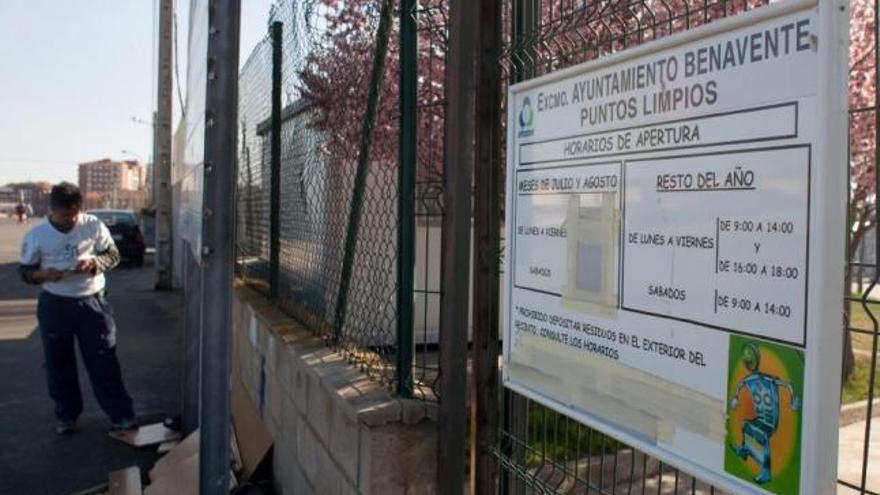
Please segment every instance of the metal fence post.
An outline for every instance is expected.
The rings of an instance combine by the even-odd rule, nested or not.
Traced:
[[[397,395],[410,398],[413,394],[413,302],[415,255],[415,200],[417,125],[417,82],[418,70],[416,10],[417,0],[401,0],[400,11],[400,130],[398,181],[398,213],[397,306],[397,344],[396,387]]]
[[[281,97],[283,50],[282,36],[283,30],[283,23],[275,21],[271,26],[272,52],[271,126],[270,149],[271,154],[270,175],[270,252],[269,282],[270,298],[278,298],[279,290],[280,250],[280,194],[281,144]]]
[[[534,57],[532,57],[533,47],[531,42],[539,25],[541,0],[514,0],[511,19],[512,45],[513,52],[512,56],[513,64],[510,83],[513,84],[530,78],[534,73]],[[528,402],[525,397],[505,389],[503,393],[503,429],[514,438],[526,439],[528,435]],[[514,474],[510,473],[501,479],[501,493],[518,495],[526,492],[525,482]],[[504,455],[521,465],[525,465],[526,453],[522,445],[515,442],[506,442]]]
[[[237,124],[240,0],[213,0],[209,2],[205,130],[202,242],[202,295],[200,422],[200,493],[204,495],[227,494],[229,483],[230,437],[230,363],[232,287],[234,262],[234,221],[235,215]]]
[[[474,392],[471,415],[471,494],[495,494],[497,489],[498,465],[493,453],[498,437],[499,413],[499,391],[498,356],[500,352],[499,339],[499,299],[501,189],[501,70],[500,66],[501,32],[501,0],[480,0],[480,31],[477,58],[478,83],[476,91],[476,123],[475,142],[477,158],[474,179],[474,223],[475,247],[473,322],[473,368]]]
[[[364,193],[368,169],[380,89],[383,83],[389,33],[391,26],[393,0],[383,0],[380,15],[380,21],[377,29],[375,49],[366,110],[361,132],[357,165],[352,197],[352,203],[348,219],[342,269],[335,310],[334,333],[333,339],[337,344],[341,342],[347,307],[347,301],[357,242]]]
[[[445,494],[461,493],[464,488],[468,338],[468,306],[470,294],[469,272],[471,247],[472,211],[471,199],[474,158],[473,138],[474,134],[475,50],[479,28],[479,3],[471,0],[451,0],[449,36],[445,83],[447,102],[444,135],[444,202],[446,210],[443,220],[442,235],[442,289],[440,309],[440,396],[438,430],[438,492]]]
[[[871,353],[869,369],[869,376],[865,431],[862,458],[862,471],[860,479],[860,489],[864,492],[868,487],[868,476],[871,442],[872,421],[874,408],[876,375],[878,364],[878,343],[880,343],[880,331],[875,315],[871,314],[873,325],[873,332],[871,336]],[[875,171],[880,159],[878,154],[880,143],[880,106],[877,99],[880,95],[880,50],[878,50],[878,39],[880,33],[877,29],[880,18],[880,6],[875,0],[874,17],[875,34],[873,52],[875,72],[878,78],[875,82],[874,89],[874,162]],[[866,301],[872,289],[877,286],[880,279],[880,273],[877,269],[877,251],[880,247],[880,229],[875,224],[874,228],[875,264],[872,282],[868,285],[866,293],[860,294],[863,307],[867,307]],[[874,192],[880,190],[880,174],[874,173]],[[850,281],[846,280],[846,292],[847,296],[851,291]],[[875,218],[878,216],[875,202]],[[845,302],[848,310],[849,304]],[[845,343],[852,345],[850,341]]]

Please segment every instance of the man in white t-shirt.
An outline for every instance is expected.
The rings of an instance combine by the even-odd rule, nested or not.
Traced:
[[[111,307],[104,297],[105,283],[104,273],[117,265],[121,258],[107,227],[94,216],[81,213],[82,195],[77,187],[67,182],[53,187],[50,195],[51,211],[47,220],[28,231],[23,242],[19,271],[25,282],[41,286],[37,314],[44,349],[49,392],[55,404],[55,412],[58,423],[56,430],[59,434],[73,433],[83,406],[77,371],[74,340],[78,344],[96,399],[109,418],[113,429],[128,429],[135,426],[132,400],[126,391],[116,353],[116,328]]]

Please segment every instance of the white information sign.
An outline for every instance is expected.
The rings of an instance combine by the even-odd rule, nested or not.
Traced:
[[[622,440],[715,485],[737,493],[813,494],[834,492],[841,335],[840,306],[846,198],[846,70],[848,3],[791,1],[768,6],[589,63],[510,87],[509,99],[506,237],[509,241],[503,298],[504,385]]]

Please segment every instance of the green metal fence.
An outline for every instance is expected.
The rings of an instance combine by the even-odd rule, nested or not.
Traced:
[[[661,462],[606,435],[511,391],[504,391],[499,442],[495,450],[500,470],[500,493],[564,493],[568,494],[657,493],[723,493],[719,490]],[[761,2],[626,1],[599,2],[545,0],[510,0],[504,3],[505,36],[506,42],[501,61],[508,81],[514,83],[604,56],[758,6]]]
[[[336,2],[282,0],[275,5],[269,21],[282,23],[280,128],[272,129],[272,42],[269,36],[253,50],[241,73],[238,238],[238,274],[321,335],[374,378],[403,394],[436,400],[440,373],[438,356],[444,172],[445,79],[449,29],[448,1],[393,2],[385,50],[376,51],[384,2],[376,0]],[[715,489],[609,437],[512,392],[503,392],[498,444],[491,450],[497,461],[500,493],[722,493]],[[764,0],[506,0],[501,2],[503,42],[499,63],[507,82],[522,81],[760,7]],[[868,419],[859,431],[863,455],[856,475],[841,474],[841,489],[846,493],[878,494],[880,487],[869,485],[872,401],[876,396],[878,326],[872,290],[877,283],[876,251],[880,238],[876,228],[877,62],[877,1],[854,0],[850,124],[851,180],[848,290],[843,307],[854,352],[847,359],[852,371],[845,385],[844,400],[868,400]],[[272,267],[271,172],[273,131],[280,135],[277,263]],[[351,237],[352,205],[362,199],[356,237]],[[499,175],[503,181],[503,139],[497,144]],[[503,198],[489,198],[503,219]],[[364,173],[361,193],[355,187],[359,165]],[[384,56],[384,70],[374,75],[377,59]],[[272,292],[270,276],[277,269],[278,287]],[[376,99],[375,113],[368,112],[371,90]]]
[[[875,0],[853,0],[851,4],[849,74],[849,155],[850,185],[848,197],[848,229],[844,310],[846,329],[844,347],[844,386],[841,394],[842,402],[852,405],[866,405],[863,419],[840,428],[841,447],[854,448],[861,453],[858,462],[839,462],[839,493],[880,495],[880,481],[876,475],[880,466],[871,463],[872,441],[876,447],[878,436],[877,428],[872,426],[872,417],[877,413],[874,402],[880,393],[877,362],[880,339],[878,324],[880,298],[875,289],[878,283],[877,247],[880,243],[880,232],[877,228],[877,192],[880,187],[880,178],[877,174],[878,146],[880,139],[880,112],[878,108],[878,70],[880,59],[877,28],[880,3]]]
[[[268,35],[251,53],[241,73],[238,238],[238,275],[318,333],[375,379],[405,395],[436,401],[442,203],[443,89],[445,42],[445,2],[428,2],[401,13],[401,3],[387,10],[391,21],[381,26],[382,2],[360,1],[334,3],[286,0],[275,3],[267,24],[280,23],[280,165],[277,179],[273,175],[272,37]],[[278,182],[277,262],[273,262],[272,184]],[[404,38],[401,19],[409,19],[408,35]],[[277,285],[271,282],[277,269]],[[385,47],[376,43],[385,37]],[[398,270],[401,263],[410,270]]]
[[[879,467],[870,465],[873,405],[880,384],[877,380],[878,321],[878,297],[871,292],[878,282],[876,251],[880,238],[875,226],[876,216],[878,115],[877,100],[877,25],[878,2],[871,0],[853,0],[850,60],[850,209],[847,267],[847,287],[843,311],[847,316],[847,330],[844,362],[848,372],[842,393],[844,402],[867,401],[867,419],[841,429],[842,443],[859,443],[860,463],[841,463],[840,493],[878,494],[880,488],[868,475]],[[500,491],[504,493],[627,493],[717,493],[721,491],[598,432],[515,393],[504,392],[502,422],[496,455],[500,466]],[[766,1],[745,0],[739,1],[721,0],[613,1],[509,0],[504,4],[506,46],[501,61],[510,82],[530,79],[552,71],[597,58],[723,18],[761,7]]]
[[[236,240],[238,272],[248,281],[268,294],[269,259],[269,157],[264,156],[263,138],[257,132],[257,126],[271,114],[271,41],[268,36],[260,42],[248,56],[239,77],[239,136],[237,234]]]

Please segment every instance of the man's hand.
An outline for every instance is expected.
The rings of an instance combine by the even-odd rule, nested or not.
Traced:
[[[44,269],[37,270],[33,272],[32,279],[35,283],[40,284],[46,282],[56,282],[62,279],[64,274],[63,272],[52,268]]]
[[[83,260],[79,260],[74,270],[74,272],[78,273],[93,274],[96,268],[96,264],[94,258],[90,258]]]

